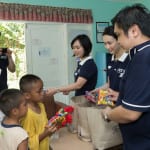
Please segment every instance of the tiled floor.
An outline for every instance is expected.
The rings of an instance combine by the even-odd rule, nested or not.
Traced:
[[[91,142],[85,142],[80,140],[77,136],[77,134],[73,134],[69,132],[68,132],[66,128],[63,128],[59,130],[59,137],[60,138],[56,139],[55,138],[51,140],[51,145],[53,149],[54,150],[93,150],[93,148]]]

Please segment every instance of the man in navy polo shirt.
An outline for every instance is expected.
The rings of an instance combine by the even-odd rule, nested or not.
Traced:
[[[129,50],[130,52],[131,59],[123,77],[121,83],[120,94],[117,103],[118,103],[117,107],[112,110],[107,107],[103,112],[104,119],[108,121],[111,120],[118,122],[122,133],[124,148],[124,150],[150,150],[150,14],[149,10],[142,5],[138,4],[134,4],[136,5],[126,7],[119,11],[116,16],[111,20],[114,25],[114,30],[118,37],[118,41],[123,48]]]

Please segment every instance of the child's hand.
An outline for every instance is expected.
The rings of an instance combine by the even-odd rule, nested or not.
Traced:
[[[50,88],[46,90],[45,89],[45,94],[48,95],[53,95],[57,93],[58,93],[58,89],[54,88]]]
[[[43,134],[42,132],[39,136],[39,141],[42,141],[45,137],[50,136],[54,133],[55,133],[56,129],[57,131],[57,127],[54,123],[53,125],[49,126],[51,125],[46,125],[45,127],[45,131],[44,129]]]
[[[52,135],[54,132],[55,134],[55,132],[57,129],[57,125],[55,124],[51,124],[53,125],[46,125],[45,127],[45,131],[48,135]]]

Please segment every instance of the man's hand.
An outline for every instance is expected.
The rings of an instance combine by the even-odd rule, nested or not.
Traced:
[[[116,102],[119,96],[119,92],[115,91],[110,88],[109,87],[108,92],[109,100]]]
[[[110,120],[110,119],[108,115],[111,111],[113,109],[108,106],[104,109],[103,109],[101,113],[102,113],[102,117],[103,117],[105,121],[109,122]]]
[[[99,88],[97,88],[91,91],[89,92],[94,95],[98,94]]]

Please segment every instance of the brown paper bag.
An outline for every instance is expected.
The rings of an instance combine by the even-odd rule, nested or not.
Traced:
[[[77,110],[78,112],[78,136],[79,136],[81,140],[86,141],[91,141],[91,133],[90,133],[88,121],[87,110],[88,107],[92,107],[92,103],[91,103],[87,101],[85,102],[87,103],[78,104]]]
[[[87,103],[87,101],[84,96],[75,96],[73,97],[72,97],[70,101],[70,105],[74,107],[74,111],[72,115],[72,124],[68,126],[68,128],[72,133],[76,133],[78,130],[78,121],[79,117],[77,116],[79,116],[78,111],[78,105],[81,104]]]
[[[91,137],[93,145],[94,148],[100,150],[104,150],[104,149],[112,147],[117,145],[122,144],[122,138],[118,124],[114,122],[113,121],[109,122],[104,121],[103,116],[102,118],[101,110],[104,108],[88,107],[87,106],[87,110],[88,122],[89,128],[91,135]]]

